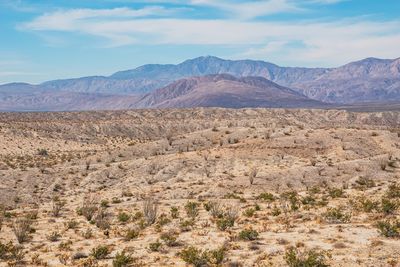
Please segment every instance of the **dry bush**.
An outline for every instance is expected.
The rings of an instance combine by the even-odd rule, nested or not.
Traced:
[[[99,209],[94,219],[95,223],[97,227],[103,230],[109,229],[110,227],[110,215],[106,210],[105,208],[100,208],[102,209]]]
[[[249,174],[249,179],[250,185],[253,185],[254,181],[255,177],[256,178],[258,171],[259,170],[255,167],[252,167]]]
[[[145,218],[147,225],[151,225],[154,224],[157,218],[157,214],[158,206],[156,202],[152,199],[148,198],[143,203],[143,214]]]
[[[52,206],[51,213],[54,217],[59,217],[62,209],[65,205],[65,202],[61,201],[57,198],[54,198],[52,202]]]
[[[13,231],[19,243],[21,243],[26,242],[29,238],[29,236],[31,229],[32,220],[25,217],[23,218],[19,218],[14,221],[13,226]]]
[[[78,214],[84,216],[88,221],[92,220],[98,209],[96,202],[92,199],[87,199],[85,200],[84,200],[81,207],[77,210]]]

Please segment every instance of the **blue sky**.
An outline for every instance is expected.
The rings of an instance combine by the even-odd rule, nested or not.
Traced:
[[[118,70],[130,69],[148,63],[178,63],[186,59],[204,55],[212,55],[230,59],[258,59],[286,66],[332,67],[367,57],[400,58],[400,1],[396,0],[189,0],[138,0],[0,0],[0,83],[19,81],[37,83],[47,80],[94,75],[109,75]]]

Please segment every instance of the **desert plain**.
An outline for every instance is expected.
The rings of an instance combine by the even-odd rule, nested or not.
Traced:
[[[194,108],[190,109],[164,109],[115,111],[26,113],[0,113],[0,266],[289,266],[400,266],[400,115],[398,111],[376,112],[351,112],[343,110]]]

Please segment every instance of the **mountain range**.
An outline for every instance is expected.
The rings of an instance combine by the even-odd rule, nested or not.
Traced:
[[[159,108],[210,106],[238,108],[245,107],[316,107],[375,102],[400,101],[400,59],[385,59],[369,58],[351,63],[335,68],[282,67],[268,62],[249,60],[226,60],[210,56],[187,60],[176,65],[169,64],[165,65],[153,64],[145,65],[135,69],[117,72],[109,76],[96,76],[50,81],[35,85],[24,83],[15,83],[0,85],[0,110],[7,111],[95,110],[100,109]]]

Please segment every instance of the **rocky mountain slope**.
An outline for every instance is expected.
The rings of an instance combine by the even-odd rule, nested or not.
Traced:
[[[288,88],[280,86],[262,77],[251,77],[237,78],[231,75],[225,74],[212,75],[182,79],[146,95],[135,104],[136,107],[141,108],[155,107],[159,108],[188,107],[227,107],[232,108],[255,107],[319,107],[324,106],[324,103],[312,100]]]

